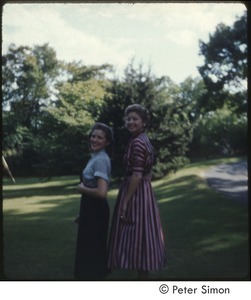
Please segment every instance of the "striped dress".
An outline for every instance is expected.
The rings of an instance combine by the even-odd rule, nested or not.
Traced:
[[[132,269],[150,271],[154,271],[159,270],[165,266],[165,258],[164,241],[159,212],[152,188],[151,183],[151,176],[153,161],[153,148],[148,138],[145,133],[141,133],[130,140],[124,157],[124,161],[126,166],[126,175],[121,184],[117,200],[114,211],[109,241],[109,248],[108,267],[112,269],[115,268]],[[120,221],[120,215],[123,199],[129,184],[131,173],[142,173],[142,179],[136,191],[130,200],[127,207],[126,216],[128,223],[124,223]]]

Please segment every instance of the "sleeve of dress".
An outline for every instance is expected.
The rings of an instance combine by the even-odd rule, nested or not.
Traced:
[[[132,169],[132,173],[137,174],[143,174],[145,165],[145,154],[146,152],[145,145],[141,140],[137,139],[136,139],[132,142],[131,149],[131,157]]]
[[[111,170],[109,162],[104,158],[99,158],[95,164],[94,177],[99,177],[109,182],[110,176],[110,172]]]

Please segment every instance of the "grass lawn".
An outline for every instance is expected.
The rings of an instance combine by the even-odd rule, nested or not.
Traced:
[[[235,161],[238,159],[222,159],[208,161],[189,165],[175,173],[152,183],[158,201],[166,242],[167,264],[166,268],[160,272],[150,274],[150,279],[157,280],[247,280],[249,265],[248,224],[248,206],[239,203],[209,188],[201,175],[205,169],[215,164]],[[5,274],[9,280],[72,280],[76,238],[77,226],[73,221],[78,212],[80,196],[76,191],[77,177],[70,176],[66,177],[55,177],[48,181],[44,181],[37,178],[17,178],[15,185],[6,177],[3,182],[4,240]],[[136,273],[132,271],[126,271],[116,270],[106,279],[111,280],[136,280]],[[111,187],[108,198],[112,214],[117,193],[117,189]]]

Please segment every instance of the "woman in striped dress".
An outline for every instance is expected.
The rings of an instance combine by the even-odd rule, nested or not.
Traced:
[[[153,192],[151,184],[151,176],[153,161],[153,148],[145,132],[145,129],[148,123],[148,114],[146,109],[138,104],[134,104],[127,107],[125,111],[125,118],[126,126],[132,136],[128,144],[124,158],[126,169],[126,175],[120,187],[118,196],[114,211],[109,242],[109,251],[108,264],[109,268],[134,269],[138,271],[139,278],[147,278],[150,271],[154,271],[159,270],[164,267],[165,263],[164,241],[159,213],[156,201]]]

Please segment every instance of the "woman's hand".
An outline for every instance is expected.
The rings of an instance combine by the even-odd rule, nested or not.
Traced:
[[[120,221],[127,224],[131,223],[126,216],[128,202],[127,201],[123,201],[125,202],[123,203],[120,211]]]
[[[126,210],[124,210],[123,207],[120,211],[120,218],[121,222],[125,222],[126,224],[127,220],[125,214],[126,214]]]
[[[123,205],[120,211],[120,221],[125,224],[129,225],[133,225],[135,223],[133,222],[127,218],[129,217],[127,215],[126,217],[127,208],[125,208],[125,205]]]
[[[127,204],[125,204],[123,203],[121,208],[120,215],[124,220],[125,218],[125,216],[127,208]]]
[[[79,193],[83,193],[84,192],[84,188],[85,188],[83,183],[80,183],[79,185],[78,183],[77,190]]]
[[[139,185],[142,178],[142,174],[135,174],[133,173],[130,179],[130,181],[126,192],[123,200],[120,212],[120,219],[122,222],[131,223],[127,220],[126,215],[127,207],[130,200],[136,191]]]
[[[77,215],[74,220],[74,224],[75,222],[78,226],[79,225],[79,221],[80,219],[79,215]]]
[[[102,198],[106,198],[108,189],[108,182],[104,179],[98,177],[97,180],[97,186],[96,188],[92,188],[88,187],[83,183],[78,184],[77,188],[77,192],[88,195],[94,197]]]

